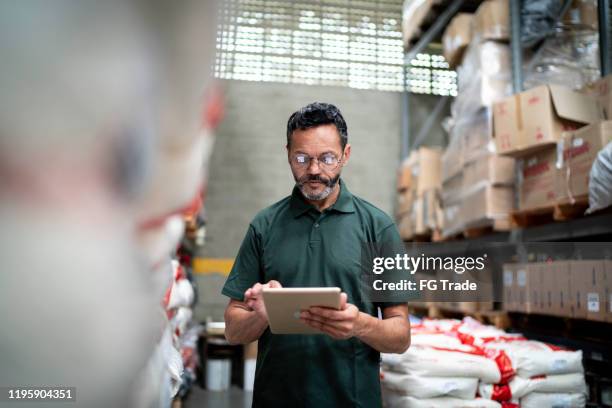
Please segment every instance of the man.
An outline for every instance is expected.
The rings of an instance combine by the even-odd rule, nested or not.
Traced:
[[[375,407],[381,405],[379,374],[379,352],[402,353],[410,346],[410,331],[406,304],[375,304],[360,296],[360,251],[364,242],[402,244],[394,223],[386,214],[369,203],[351,194],[340,177],[342,168],[347,164],[351,153],[346,124],[339,110],[332,104],[313,103],[292,114],[287,123],[287,145],[288,161],[296,183],[291,195],[260,212],[251,223],[222,293],[231,298],[225,312],[226,338],[236,344],[259,341],[253,403],[254,407]],[[301,317],[305,323],[320,330],[324,335],[274,335],[269,331],[267,314],[262,298],[263,287],[339,287],[343,289],[341,310],[314,308],[302,312]],[[382,308],[382,320],[378,318],[378,306]]]

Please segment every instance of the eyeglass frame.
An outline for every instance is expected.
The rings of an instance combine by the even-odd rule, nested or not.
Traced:
[[[343,151],[340,158],[336,158],[335,154],[328,152],[322,154],[318,157],[314,157],[309,155],[305,153],[297,153],[293,155],[290,159],[290,163],[294,164],[299,167],[303,167],[293,161],[294,158],[298,155],[303,155],[309,158],[308,162],[304,164],[303,168],[308,169],[311,164],[313,159],[315,160],[319,168],[324,169],[328,171],[333,171],[337,169],[341,165],[345,153]],[[335,167],[331,168],[327,168],[326,165],[321,165],[319,158],[327,154],[332,154],[337,160]]]

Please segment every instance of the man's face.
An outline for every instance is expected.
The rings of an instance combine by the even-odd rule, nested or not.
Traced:
[[[341,146],[340,137],[336,128],[332,123],[307,129],[294,131],[291,140],[291,144],[288,148],[288,158],[296,184],[304,196],[309,200],[318,201],[327,198],[338,181],[343,167],[350,157],[350,147],[348,143],[343,150]]]

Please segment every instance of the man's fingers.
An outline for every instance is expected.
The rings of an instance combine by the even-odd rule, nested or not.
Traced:
[[[333,326],[327,324],[320,321],[315,320],[311,319],[302,319],[309,326],[321,331],[324,333],[329,335],[334,338],[339,339],[346,337],[344,334]]]
[[[279,281],[274,280],[270,280],[268,283],[269,287],[272,288],[282,288],[282,286]]]
[[[311,307],[308,311],[314,316],[319,316],[331,320],[338,320],[336,321],[346,320],[348,317],[343,312],[332,309],[327,308],[315,307]]]
[[[346,293],[344,292],[343,291],[340,295],[340,310],[342,310],[346,309],[347,305],[347,300],[348,298]]]
[[[257,283],[251,288],[252,296],[257,296],[261,293],[263,286],[261,283]]]

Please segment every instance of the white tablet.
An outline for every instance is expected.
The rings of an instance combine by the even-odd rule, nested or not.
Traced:
[[[308,288],[263,288],[263,298],[268,316],[270,329],[273,334],[320,334],[320,331],[305,324],[300,318],[300,312],[314,306],[326,307],[339,310],[340,306],[340,297],[341,289],[337,287],[312,287]]]

